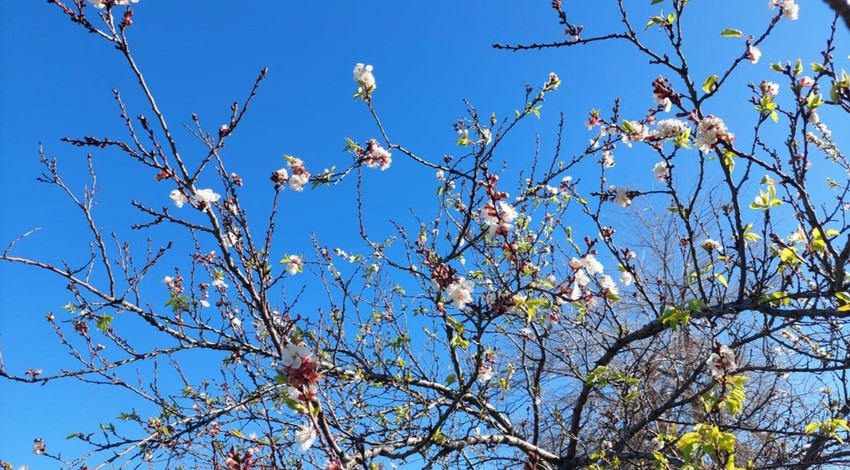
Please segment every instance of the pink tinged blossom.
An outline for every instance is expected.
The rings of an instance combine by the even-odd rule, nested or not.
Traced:
[[[373,65],[365,65],[362,63],[357,63],[354,68],[353,75],[354,81],[358,83],[365,91],[370,92],[376,90],[376,81],[372,71],[373,71]]]
[[[487,229],[487,235],[490,237],[500,234],[506,235],[513,227],[512,222],[517,218],[518,214],[516,210],[509,204],[501,200],[497,205],[490,203],[485,204],[480,210],[480,216],[483,223]]]
[[[295,191],[303,191],[304,187],[309,181],[309,176],[301,174],[302,175],[293,175],[289,180],[290,188]]]
[[[653,168],[653,173],[655,177],[658,182],[663,182],[667,180],[670,176],[670,168],[666,161],[662,161],[655,164]]]
[[[718,379],[737,370],[737,366],[735,360],[735,356],[731,349],[725,345],[720,345],[716,352],[712,352],[706,362],[709,373],[713,378]]]
[[[284,348],[280,362],[282,366],[291,369],[300,369],[303,364],[311,360],[312,352],[307,346],[289,343]]]
[[[183,192],[178,189],[175,189],[170,192],[169,196],[176,206],[176,207],[180,208],[190,200],[183,194]]]
[[[383,171],[389,168],[392,161],[390,152],[380,146],[376,139],[372,139],[367,142],[367,148],[362,154],[362,158],[367,167],[372,168],[379,168]]]
[[[460,277],[446,287],[446,294],[456,308],[464,308],[467,304],[472,302],[472,292],[474,288],[472,282],[462,277]]]
[[[271,178],[270,176],[271,181],[275,183],[275,188],[277,189],[285,186],[285,185],[289,180],[289,174],[286,168],[282,168],[272,173]]]
[[[734,140],[734,135],[729,132],[724,122],[719,118],[709,115],[700,121],[697,127],[697,134],[695,140],[695,144],[702,152],[708,152],[714,149],[720,142],[724,142],[730,145]]]
[[[747,50],[745,56],[752,64],[756,64],[760,60],[762,53],[758,47],[754,45],[750,45]]]
[[[303,424],[298,430],[295,431],[295,441],[300,451],[305,452],[311,448],[317,436],[312,424]]]
[[[814,86],[815,82],[811,77],[807,76],[804,76],[799,78],[798,83],[801,88],[809,87]]]
[[[212,285],[220,290],[224,290],[228,288],[229,287],[224,281],[222,278],[215,278],[211,283]]]
[[[479,369],[478,380],[481,384],[487,382],[493,378],[494,372],[493,367],[487,364],[482,364]]]
[[[572,258],[569,263],[569,266],[575,270],[578,270],[582,268],[582,263],[580,259],[576,258]]]
[[[288,274],[293,275],[297,274],[303,271],[303,266],[302,257],[295,255],[290,255],[286,260],[286,270]]]

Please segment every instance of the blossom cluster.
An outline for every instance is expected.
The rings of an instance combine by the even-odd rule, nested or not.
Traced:
[[[777,6],[781,8],[783,18],[793,21],[798,19],[799,13],[799,5],[796,4],[794,0],[769,0],[769,8],[772,10],[776,8]]]
[[[289,384],[295,387],[307,387],[319,380],[318,368],[318,364],[312,356],[312,351],[306,346],[302,344],[288,343],[284,348],[280,361],[280,363],[287,375],[289,380]]]
[[[446,294],[456,308],[462,308],[467,304],[472,302],[472,292],[474,289],[474,284],[463,277],[459,277],[446,287]]]
[[[306,169],[302,160],[294,157],[287,156],[289,170],[282,168],[272,173],[270,180],[275,183],[275,188],[279,189],[288,183],[291,189],[295,191],[303,191],[304,187],[309,181],[311,174]],[[293,172],[291,177],[289,171]]]
[[[194,194],[190,197],[187,197],[185,193],[179,189],[175,189],[170,192],[169,196],[177,208],[182,208],[184,204],[188,203],[197,208],[202,210],[206,208],[210,205],[220,200],[220,195],[211,189],[201,189],[195,190]]]
[[[383,171],[389,168],[392,162],[391,153],[379,144],[376,139],[370,139],[364,152],[362,149],[359,153],[362,160],[368,168],[379,168]]]
[[[515,208],[503,201],[499,201],[495,206],[492,202],[489,202],[480,209],[480,217],[487,230],[487,236],[492,237],[496,235],[507,235],[513,227],[512,223],[516,218],[518,214]]]
[[[140,0],[88,0],[95,8],[102,9],[108,6],[127,6],[131,3],[138,3]]]
[[[712,151],[719,143],[723,142],[730,145],[734,140],[734,134],[729,132],[724,122],[719,118],[710,115],[699,121],[697,128],[697,134],[694,142],[698,149],[704,152]]]
[[[719,379],[725,375],[735,372],[737,369],[734,352],[727,345],[720,345],[713,350],[706,362],[709,374],[715,379]]]

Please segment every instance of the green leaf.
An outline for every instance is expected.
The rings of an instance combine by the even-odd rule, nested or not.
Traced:
[[[727,28],[722,31],[721,34],[722,37],[742,37],[743,33],[740,30]]]
[[[660,3],[661,3],[665,0],[652,0],[651,3],[651,5],[657,4]]]
[[[705,93],[710,93],[716,89],[716,83],[719,77],[715,74],[710,76],[705,80],[703,84],[702,89]]]
[[[100,316],[97,320],[96,325],[97,329],[104,333],[106,333],[109,331],[110,325],[113,319],[114,318],[110,315],[105,314]]]
[[[457,377],[455,374],[451,374],[446,377],[445,384],[446,386],[450,386],[455,383],[457,382]]]

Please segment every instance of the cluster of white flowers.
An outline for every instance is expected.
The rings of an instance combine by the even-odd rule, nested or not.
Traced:
[[[695,144],[700,151],[707,152],[712,150],[717,146],[719,142],[724,142],[728,144],[734,141],[734,135],[729,132],[724,122],[719,118],[709,115],[700,121],[697,127],[697,134],[695,140]]]
[[[202,209],[207,207],[210,204],[217,202],[222,197],[211,189],[200,189],[196,190],[194,195],[189,199],[180,189],[175,189],[170,192],[169,196],[177,208],[182,208],[185,203],[189,202],[194,206]]]
[[[758,47],[754,45],[750,45],[747,50],[746,57],[752,64],[756,64],[761,59],[762,53]]]
[[[303,262],[301,256],[295,255],[291,255],[284,259],[286,266],[286,270],[288,274],[293,275],[297,274],[303,271]]]
[[[662,161],[655,164],[653,168],[653,173],[655,177],[658,182],[663,182],[667,180],[670,176],[670,167],[666,161]]]
[[[468,303],[472,302],[472,293],[474,286],[472,282],[460,276],[458,279],[450,284],[446,288],[446,294],[452,302],[452,305],[458,308],[462,308]]]
[[[799,5],[795,4],[795,0],[769,0],[769,8],[772,10],[778,6],[781,8],[783,17],[786,19],[793,21],[798,19],[799,13]]]
[[[734,352],[726,345],[721,345],[718,350],[718,352],[712,352],[706,362],[710,374],[713,378],[718,379],[727,374],[735,372],[737,369]]]
[[[211,189],[197,189],[195,193],[191,200],[192,204],[198,207],[204,207],[209,204],[215,203],[222,197]]]
[[[290,163],[290,167],[293,171],[293,175],[289,179],[290,187],[295,191],[303,191],[305,185],[309,182],[310,174],[303,166],[303,162],[299,159],[294,159],[294,161]]]
[[[299,344],[289,343],[284,348],[282,356],[279,363],[284,367],[291,369],[297,369],[301,368],[302,364],[309,361],[312,355],[312,351],[307,346]]]
[[[497,209],[495,205],[489,202],[480,209],[480,216],[483,223],[487,229],[487,236],[492,237],[498,234],[507,234],[513,227],[512,223],[516,218],[518,213],[510,204],[500,201]]]
[[[383,171],[389,168],[392,161],[390,152],[385,149],[378,143],[376,139],[372,139],[367,142],[367,148],[362,154],[363,162],[370,168],[379,168]]]
[[[125,6],[131,3],[138,3],[140,0],[89,0],[89,4],[90,3],[95,7],[99,9],[103,9],[107,6],[117,6],[121,5]]]
[[[353,73],[354,81],[368,93],[374,91],[376,88],[376,80],[373,74],[373,65],[365,65],[362,63],[357,63],[354,68]]]
[[[722,253],[724,248],[722,244],[716,240],[710,239],[705,239],[700,243],[700,247],[704,249],[709,252],[716,251],[719,253]]]
[[[300,451],[305,452],[311,448],[317,436],[314,427],[309,423],[301,426],[295,432],[295,441]]]
[[[689,128],[687,124],[679,119],[665,119],[657,122],[655,136],[660,139],[669,140],[674,140],[686,130]]]

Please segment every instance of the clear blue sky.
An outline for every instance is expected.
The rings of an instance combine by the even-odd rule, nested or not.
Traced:
[[[259,69],[268,65],[270,74],[238,134],[233,137],[223,155],[250,186],[258,214],[271,190],[267,174],[283,166],[282,153],[300,156],[314,172],[349,161],[343,150],[345,136],[362,142],[378,134],[363,104],[353,100],[352,66],[359,61],[373,64],[379,85],[374,101],[393,140],[431,159],[456,151],[452,122],[465,114],[461,98],[467,98],[485,115],[505,116],[521,105],[524,84],[540,85],[552,70],[560,75],[564,84],[543,106],[543,120],[527,122],[505,147],[502,156],[518,169],[533,155],[535,133],[541,133],[543,149],[552,149],[558,112],[566,112],[567,138],[581,149],[590,137],[582,123],[591,107],[609,109],[614,96],[624,97],[624,117],[636,119],[652,105],[650,83],[659,72],[646,66],[646,60],[617,45],[519,53],[492,50],[491,43],[546,42],[563,38],[548,1],[320,2],[196,2],[140,0],[131,32],[135,55],[184,149],[200,150],[183,126],[195,111],[211,131],[227,119],[230,102],[243,99]],[[18,254],[79,263],[87,257],[87,242],[79,217],[53,188],[37,184],[39,142],[69,173],[69,183],[81,188],[85,153],[58,141],[62,136],[125,136],[110,89],[120,89],[133,115],[147,111],[121,58],[109,45],[71,24],[53,5],[33,0],[0,2],[0,147],[4,164],[0,182],[0,245],[38,226],[42,231],[19,244]],[[0,458],[35,469],[52,468],[53,462],[40,461],[29,452],[33,437],[45,437],[52,452],[66,446],[70,455],[77,450],[63,440],[68,433],[92,429],[128,406],[108,390],[72,382],[29,387],[0,380]],[[71,364],[42,317],[49,311],[58,312],[70,298],[60,282],[35,271],[0,263],[0,349],[10,371],[19,373],[32,366],[52,373]],[[332,190],[285,194],[287,253],[311,253],[308,235],[316,231],[324,243],[356,251],[362,247],[354,229],[353,181]],[[739,53],[744,41],[719,38],[719,31],[727,26],[759,33],[771,17],[764,0],[693,2],[691,38],[708,37],[687,46],[691,56],[701,58],[693,73],[698,80],[712,73],[711,58],[727,61]],[[128,207],[132,198],[154,206],[167,205],[170,187],[153,183],[153,176],[114,151],[94,155],[104,189],[100,211],[102,225],[129,237],[129,225],[146,220]],[[435,188],[432,174],[415,169],[398,155],[390,171],[369,173],[366,209],[376,234],[392,234],[385,221],[390,217],[410,224],[409,208],[430,200]],[[817,51],[825,36],[826,6],[817,1],[802,3],[800,21],[780,23],[778,34],[764,47],[762,61],[741,71],[737,97],[748,95],[743,83],[771,78],[768,63]],[[597,2],[564,2],[572,15],[592,33],[620,30],[614,18]],[[620,156],[614,174],[627,183],[651,181],[651,164],[637,151]],[[713,104],[745,111],[750,108],[732,100]],[[151,289],[169,270],[164,266],[151,277]],[[847,31],[840,31],[843,47],[846,52]],[[722,116],[725,109],[708,110]],[[644,33],[651,44],[653,32]]]

